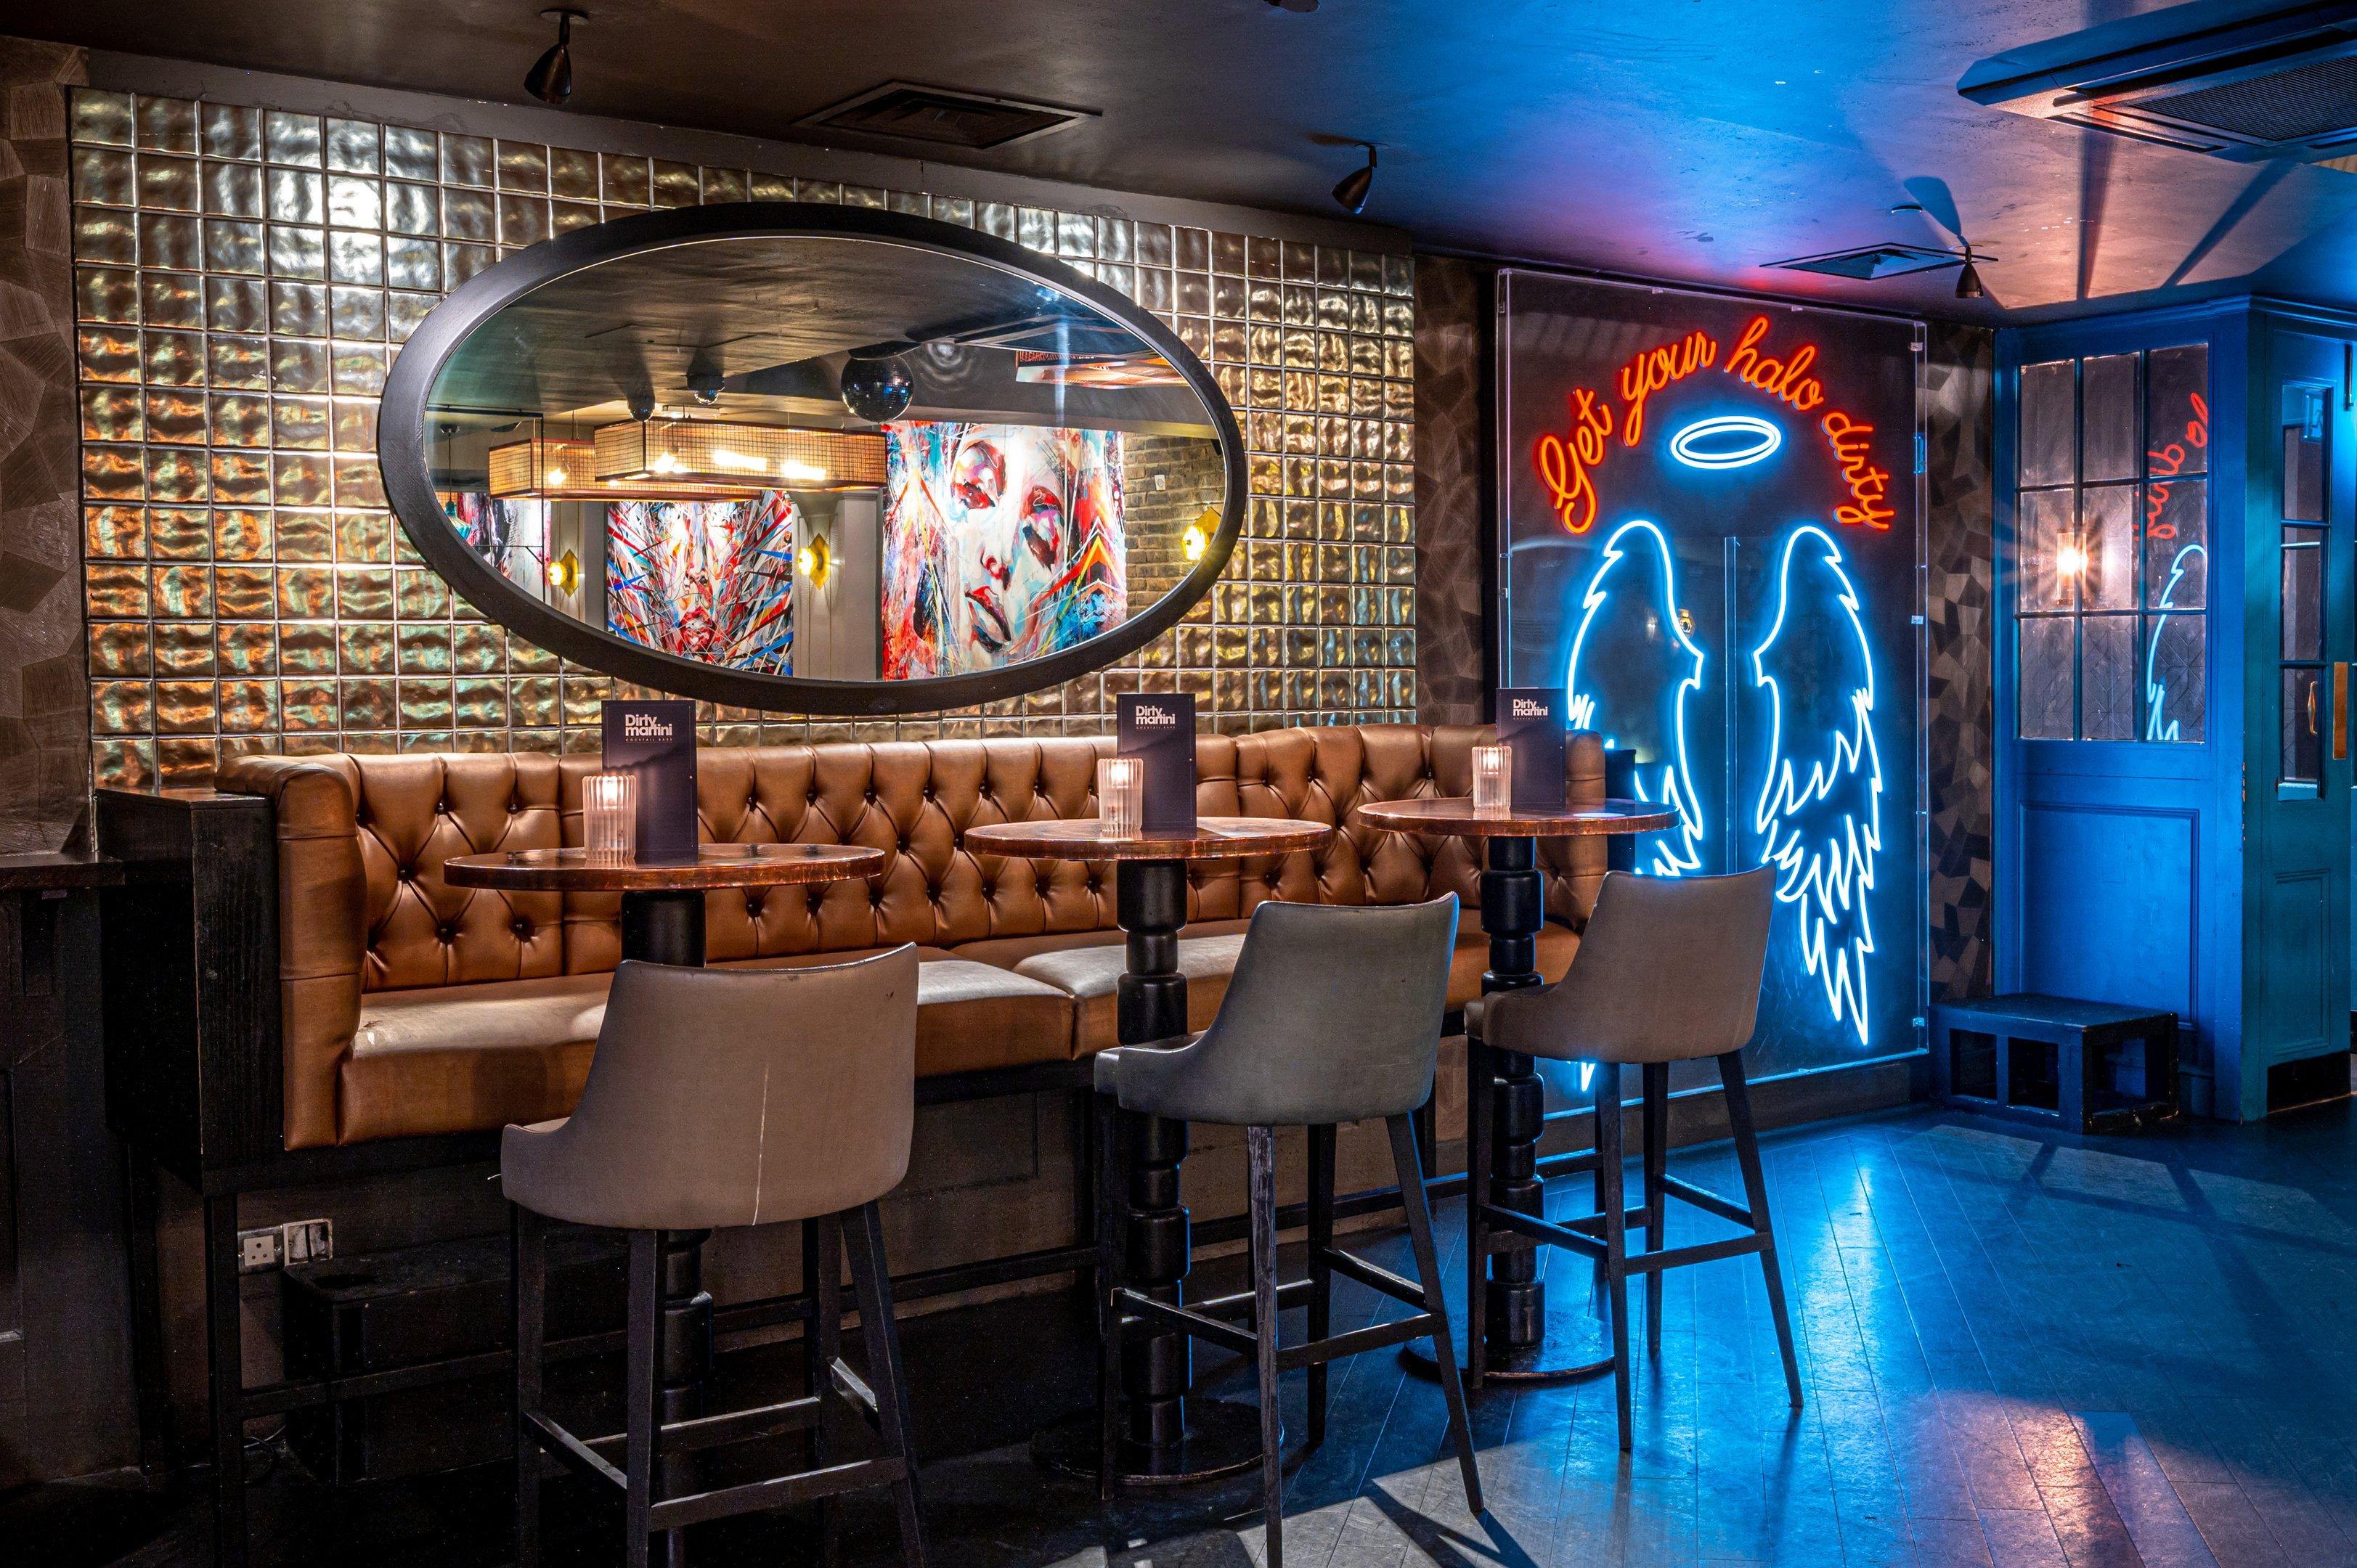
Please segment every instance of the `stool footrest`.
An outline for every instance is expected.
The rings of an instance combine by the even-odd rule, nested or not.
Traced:
[[[881,1456],[656,1502],[650,1510],[650,1529],[658,1531],[676,1530],[713,1520],[748,1512],[778,1509],[849,1491],[888,1486],[906,1479],[908,1465],[898,1456]]]
[[[828,1365],[830,1379],[836,1391],[852,1405],[871,1428],[880,1429],[879,1407],[876,1394],[864,1380],[845,1362],[838,1357]]]
[[[1764,1238],[1755,1234],[1663,1251],[1627,1254],[1626,1270],[1631,1275],[1660,1273],[1672,1268],[1763,1251],[1768,1244]]]
[[[583,1441],[540,1411],[523,1412],[522,1421],[532,1430],[541,1446],[575,1472],[608,1482],[619,1490],[628,1487],[625,1474],[596,1453],[592,1443]],[[619,1437],[600,1441],[619,1442]]]
[[[1441,1320],[1437,1315],[1426,1313],[1395,1321],[1369,1326],[1293,1346],[1279,1348],[1275,1360],[1279,1372],[1317,1365],[1410,1340],[1437,1336]],[[1442,1354],[1452,1353],[1444,1347]]]
[[[1675,1176],[1664,1175],[1661,1178],[1661,1188],[1667,1196],[1675,1197],[1691,1206],[1752,1230],[1760,1229],[1749,1209],[1717,1194],[1693,1185]]]
[[[1338,1247],[1325,1246],[1317,1250],[1320,1258],[1333,1271],[1359,1283],[1421,1310],[1426,1305],[1423,1288],[1414,1282]]]
[[[1188,1310],[1207,1316],[1222,1317],[1249,1315],[1255,1310],[1256,1304],[1254,1293],[1247,1291],[1220,1296],[1204,1298],[1189,1304]],[[1301,1304],[1310,1290],[1310,1282],[1305,1279],[1281,1283],[1276,1293],[1280,1308]]]
[[[1256,1335],[1196,1310],[1164,1303],[1125,1286],[1113,1292],[1113,1305],[1118,1310],[1170,1329],[1210,1341],[1240,1355],[1248,1357],[1255,1354]]]
[[[1576,1228],[1571,1224],[1560,1224],[1518,1211],[1486,1203],[1480,1206],[1483,1219],[1495,1230],[1509,1231],[1534,1240],[1559,1246],[1596,1260],[1606,1257],[1606,1242]],[[1588,1217],[1596,1219],[1600,1229],[1601,1217]],[[1495,1251],[1493,1237],[1491,1251]]]

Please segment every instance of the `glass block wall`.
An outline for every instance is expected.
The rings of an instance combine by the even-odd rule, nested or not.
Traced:
[[[1412,435],[1414,292],[1409,258],[1069,211],[1057,211],[232,105],[76,89],[70,116],[81,479],[95,782],[139,789],[206,784],[219,758],[249,751],[595,749],[598,704],[618,684],[484,623],[425,568],[389,514],[374,461],[376,401],[392,356],[442,294],[519,247],[636,209],[755,199],[886,206],[974,227],[1064,260],[1152,309],[1214,369],[1247,436],[1251,499],[1243,538],[1223,579],[1181,626],[1114,668],[1018,700],[894,723],[847,725],[706,705],[705,743],[1103,732],[1119,691],[1190,691],[1217,729],[1414,719],[1415,706]]]

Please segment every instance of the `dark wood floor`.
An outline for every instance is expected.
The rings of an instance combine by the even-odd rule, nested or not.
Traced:
[[[1439,1394],[1385,1352],[1338,1367],[1332,1434],[1294,1471],[1287,1491],[1286,1560],[1297,1568],[1584,1568],[1605,1564],[1963,1565],[2027,1568],[2357,1565],[2357,1113],[2343,1102],[2261,1124],[2098,1142],[1928,1112],[1811,1129],[1770,1140],[1766,1155],[1810,1397],[1800,1414],[1787,1409],[1755,1263],[1730,1260],[1671,1275],[1661,1356],[1640,1369],[1633,1457],[1616,1450],[1609,1382],[1486,1393],[1474,1413],[1491,1516],[1470,1519],[1446,1452]],[[1146,1495],[1101,1512],[1088,1488],[1047,1477],[1015,1445],[927,1467],[935,1562],[961,1565],[1110,1563],[1122,1568],[1244,1568],[1262,1550],[1253,1482]],[[281,1477],[255,1490],[263,1548],[274,1560],[457,1568],[500,1561],[501,1477],[480,1472],[343,1498]],[[959,1385],[956,1402],[1017,1427],[1064,1406],[1086,1380],[1069,1302],[1047,1301],[911,1326],[912,1381]],[[55,1488],[0,1508],[0,1536],[35,1544],[27,1563],[175,1565],[204,1560],[198,1513],[177,1498]],[[701,1541],[702,1562],[803,1562],[799,1525],[771,1524]],[[613,1561],[607,1509],[557,1493],[561,1563]],[[845,1555],[856,1563],[894,1555],[888,1510],[850,1509]],[[1735,1188],[1727,1151],[1707,1148],[1672,1161],[1688,1178]],[[1405,1268],[1405,1237],[1385,1231],[1367,1250]],[[1686,1214],[1673,1240],[1717,1234],[1716,1222]],[[1586,1269],[1561,1262],[1557,1287],[1586,1291]],[[1288,1430],[1301,1430],[1299,1376],[1289,1381]],[[1339,1294],[1362,1315],[1376,1305],[1347,1285]],[[1462,1229],[1444,1209],[1444,1252]],[[1242,1393],[1232,1367],[1203,1365]]]

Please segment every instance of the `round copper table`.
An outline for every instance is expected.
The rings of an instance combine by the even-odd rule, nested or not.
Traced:
[[[1184,1036],[1188,1031],[1188,983],[1178,964],[1178,935],[1186,921],[1189,861],[1280,854],[1315,848],[1332,833],[1326,824],[1281,819],[1202,817],[1192,835],[1112,835],[1098,818],[994,824],[967,828],[963,838],[968,851],[1025,858],[1114,862],[1118,923],[1126,934],[1127,962],[1117,989],[1117,1038],[1125,1046]],[[1240,1472],[1258,1464],[1261,1450],[1257,1412],[1229,1402],[1189,1398],[1192,1379],[1191,1340],[1181,1333],[1127,1335],[1122,1371],[1119,1479],[1135,1485],[1178,1484]],[[1179,1168],[1187,1149],[1186,1123],[1124,1113],[1131,1155],[1127,1183],[1127,1285],[1173,1305],[1181,1304],[1191,1249],[1188,1212],[1180,1199]],[[1100,1438],[1096,1412],[1087,1410],[1052,1423],[1035,1434],[1032,1451],[1040,1462],[1067,1473],[1095,1476]]]
[[[1537,838],[1638,833],[1669,827],[1678,820],[1675,811],[1646,802],[1616,800],[1552,811],[1477,812],[1466,798],[1435,798],[1366,804],[1358,809],[1359,820],[1367,826],[1429,836],[1456,836],[1486,841],[1487,857],[1480,881],[1481,921],[1490,940],[1490,967],[1481,979],[1484,993],[1544,984],[1537,969],[1536,939],[1544,920],[1544,883],[1535,863]],[[1480,1345],[1467,1345],[1466,1372],[1474,1388],[1486,1378],[1532,1381],[1568,1380],[1609,1370],[1612,1360],[1592,1314],[1583,1309],[1564,1312],[1552,1325],[1535,1242],[1501,1232],[1486,1259],[1469,1253],[1469,1288],[1480,1290],[1486,1329]],[[1538,1144],[1544,1130],[1544,1085],[1529,1055],[1490,1052],[1469,1038],[1467,1045],[1468,1166],[1487,1163],[1490,1206],[1542,1216],[1544,1191],[1537,1172]],[[1422,1352],[1402,1352],[1413,1366]]]
[[[808,884],[864,877],[882,868],[886,856],[880,849],[836,843],[702,844],[695,860],[666,863],[596,856],[578,848],[538,849],[455,857],[444,863],[443,878],[449,886],[499,891],[621,893],[621,955],[628,960],[700,967],[705,960],[705,897],[708,890]],[[666,1423],[701,1416],[713,1362],[712,1297],[702,1289],[702,1250],[709,1230],[665,1231],[662,1241],[659,1353],[662,1393],[658,1420]],[[662,1461],[660,1495],[678,1497],[695,1490],[694,1455],[683,1452]],[[674,1568],[685,1563],[685,1530],[672,1530],[657,1538],[662,1562]]]

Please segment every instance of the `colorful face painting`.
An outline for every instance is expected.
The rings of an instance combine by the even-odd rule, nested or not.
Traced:
[[[548,503],[529,499],[496,499],[478,492],[446,493],[441,498],[447,517],[463,540],[506,579],[544,598],[548,528]]]
[[[882,546],[882,667],[885,679],[917,679],[991,670],[1032,660],[1080,644],[1123,622],[1126,614],[1122,437],[1117,432],[947,422],[912,422],[888,426],[888,471]]]
[[[608,630],[645,646],[726,668],[781,675],[791,674],[791,606],[798,508],[785,492],[769,492],[757,500],[716,502],[626,501],[608,508],[607,596]]]

